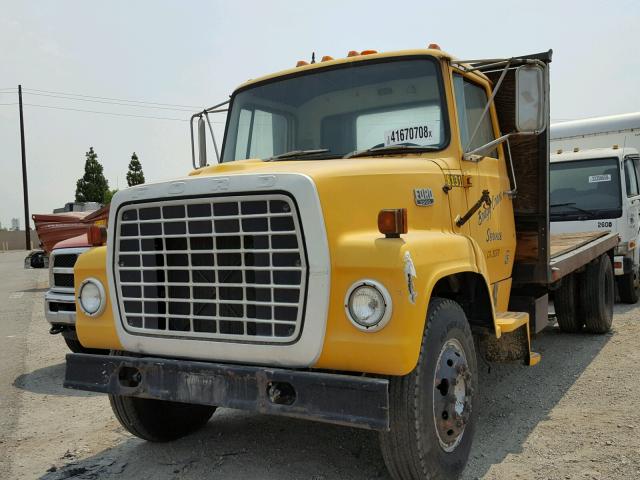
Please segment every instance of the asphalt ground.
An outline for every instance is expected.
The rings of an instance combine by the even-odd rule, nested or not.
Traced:
[[[389,479],[382,461],[376,432],[224,409],[219,409],[204,429],[188,437],[168,444],[151,444],[130,436],[114,419],[106,396],[63,389],[64,355],[68,352],[61,337],[49,335],[43,311],[43,296],[47,283],[46,270],[24,270],[22,262],[26,252],[0,253],[0,479],[192,479],[301,479],[318,480],[341,479]],[[552,325],[534,339],[534,348],[542,354],[542,362],[536,367],[501,365],[488,366],[480,361],[479,425],[464,479],[640,479],[640,383],[636,369],[640,361],[640,306],[616,305],[613,331],[608,335],[563,334]]]

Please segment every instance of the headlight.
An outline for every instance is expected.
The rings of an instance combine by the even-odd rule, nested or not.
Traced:
[[[349,319],[358,328],[365,331],[376,331],[382,329],[390,319],[392,308],[391,298],[388,292],[384,286],[378,282],[371,280],[364,280],[354,283],[347,292],[345,299],[345,310]]]
[[[90,278],[83,281],[79,289],[78,298],[78,302],[83,312],[89,316],[97,316],[104,310],[105,304],[105,291],[101,282],[94,278]]]

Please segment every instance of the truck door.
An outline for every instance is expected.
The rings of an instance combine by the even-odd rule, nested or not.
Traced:
[[[624,171],[626,199],[622,198],[627,207],[623,206],[623,213],[622,224],[623,228],[622,235],[622,242],[627,243],[633,241],[638,245],[638,238],[640,230],[640,184],[639,179],[640,157],[633,155],[627,155],[624,159]],[[638,266],[638,248],[636,247],[633,255],[634,265]]]
[[[489,191],[491,206],[483,205],[468,222],[471,235],[478,243],[484,254],[492,284],[508,278],[511,274],[516,243],[512,199],[505,193],[511,189],[504,156],[501,148],[496,148],[477,162],[462,160],[461,165],[464,177],[470,178],[471,185],[465,188],[469,209],[481,198],[485,190]],[[474,138],[469,142],[488,100],[487,88],[460,74],[454,74],[454,87],[461,146],[467,151],[485,144],[495,139],[499,133],[493,115],[492,108],[484,117]]]

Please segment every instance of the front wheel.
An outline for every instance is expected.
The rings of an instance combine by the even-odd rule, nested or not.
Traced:
[[[473,338],[464,312],[456,302],[448,299],[434,298],[429,305],[427,324],[417,365],[410,374],[400,377],[393,377],[390,381],[390,431],[380,434],[381,448],[386,465],[394,480],[443,479],[457,478],[465,467],[469,455],[476,424],[476,414],[473,407],[474,398],[477,393],[477,367]]]
[[[165,442],[175,440],[195,431],[204,426],[209,420],[215,411],[216,407],[189,404],[159,400],[113,395],[109,395],[110,404],[116,417],[124,428],[137,437],[153,442]]]
[[[637,303],[640,297],[640,291],[639,293],[640,286],[637,272],[633,271],[632,272],[622,275],[617,278],[617,283],[620,300],[625,303],[632,304]]]

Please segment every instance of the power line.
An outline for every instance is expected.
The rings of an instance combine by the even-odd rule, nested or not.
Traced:
[[[31,104],[25,103],[22,105],[33,107],[45,108],[62,110],[106,115],[142,118],[165,120],[179,121],[184,122],[188,122],[188,120],[183,118],[167,117],[161,117],[142,115],[110,112],[89,110],[55,106],[47,105]]]
[[[62,110],[106,115],[113,116],[117,116],[152,119],[165,120],[188,122],[190,121],[188,119],[172,117],[163,117],[144,115],[110,112],[89,110],[55,106],[47,105],[33,104],[23,103],[23,105],[28,106],[43,108]],[[226,122],[215,121],[211,123],[223,124]]]
[[[38,92],[42,93],[62,95],[86,98],[90,98],[104,100],[109,100],[123,102],[145,104],[165,106],[176,107],[188,108],[193,109],[201,109],[204,107],[199,106],[176,104],[154,102],[134,100],[125,99],[109,97],[105,97],[88,95],[71,93],[54,91],[42,90],[37,89],[25,88],[24,91],[33,92]]]
[[[12,102],[14,103],[0,103],[0,105],[5,106],[15,105],[19,104],[16,102]]]
[[[83,98],[76,98],[65,96],[48,94],[38,93],[27,91],[26,93],[30,95],[34,95],[69,100],[95,103],[124,106],[136,108],[147,108],[167,110],[186,112],[192,113],[194,111],[191,109],[178,108],[147,105],[140,105],[118,102],[98,100],[87,99]]]

